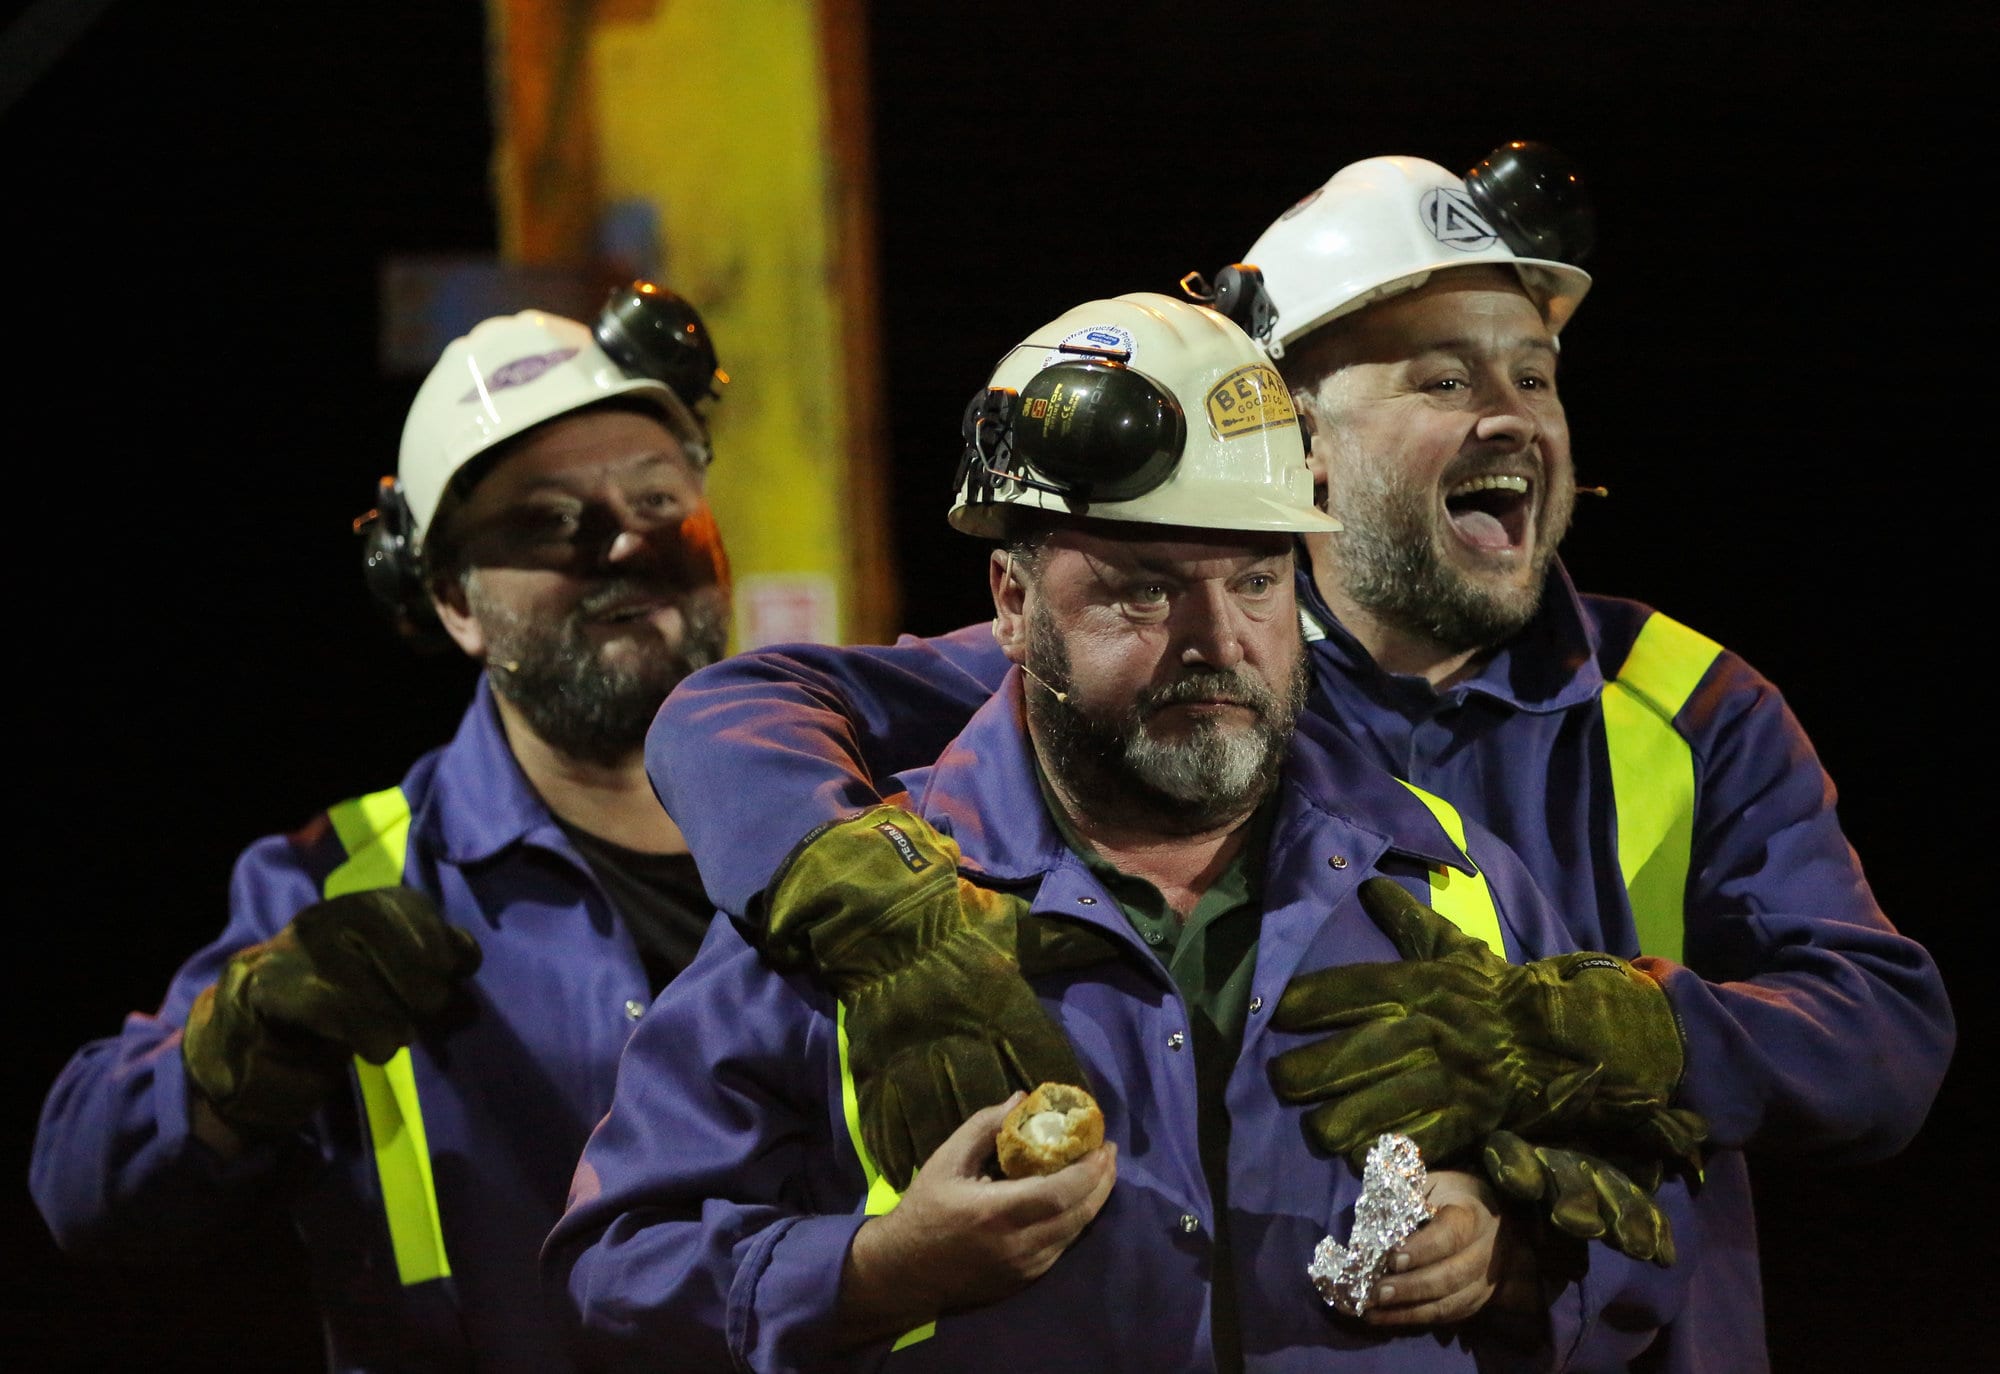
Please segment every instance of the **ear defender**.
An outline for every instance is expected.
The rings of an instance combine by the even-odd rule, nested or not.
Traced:
[[[992,500],[998,484],[1012,482],[1063,497],[1075,508],[1134,499],[1165,483],[1179,461],[1186,441],[1186,419],[1178,402],[1142,374],[1113,357],[1058,361],[1040,370],[1018,392],[991,387],[973,396],[961,425],[965,448],[955,486],[970,486],[976,500]]]
[[[592,328],[597,344],[629,375],[655,378],[669,387],[691,413],[699,414],[699,406],[720,397],[720,389],[729,378],[719,367],[714,346],[700,315],[689,302],[671,290],[646,281],[636,281],[628,287],[613,289]]]
[[[1166,480],[1179,460],[1186,437],[1186,422],[1178,403],[1145,377],[1119,361],[1063,361],[1044,368],[1023,387],[1013,424],[1013,449],[1017,460],[1084,501],[1126,501],[1149,492]]]
[[[378,480],[376,507],[354,520],[353,530],[362,540],[363,579],[373,599],[388,616],[400,634],[413,639],[424,640],[438,627],[423,578],[420,557],[412,550],[409,535],[413,523],[399,481],[386,476]]]
[[[1277,310],[1264,283],[1262,271],[1252,264],[1236,263],[1220,269],[1212,285],[1198,272],[1189,272],[1180,281],[1181,289],[1189,298],[1222,314],[1260,343],[1268,344],[1277,322]]]
[[[1482,216],[1492,224],[1510,250],[1518,256],[1580,265],[1595,245],[1594,209],[1581,175],[1580,164],[1557,149],[1537,142],[1513,141],[1496,150],[1465,174],[1466,188]]]

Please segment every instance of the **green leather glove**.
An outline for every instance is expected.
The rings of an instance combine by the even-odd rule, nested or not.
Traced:
[[[805,967],[842,1002],[863,1141],[884,1177],[905,1188],[919,1165],[972,1113],[1047,1080],[1088,1087],[1067,1038],[1042,1007],[1022,975],[1017,956],[1017,926],[1030,907],[1018,898],[979,887],[959,877],[957,847],[920,818],[898,807],[884,806],[816,831],[796,848],[768,889],[766,951],[781,966]]]
[[[1512,966],[1388,879],[1372,878],[1359,889],[1364,908],[1396,945],[1405,962],[1337,967],[1293,978],[1280,999],[1273,1023],[1284,1031],[1346,1030],[1276,1057],[1272,1066],[1273,1087],[1287,1103],[1318,1103],[1305,1117],[1307,1135],[1326,1150],[1360,1161],[1379,1133],[1392,1130],[1412,1137],[1430,1163],[1440,1166],[1500,1128],[1543,1140],[1557,1137],[1627,1154],[1692,1160],[1707,1127],[1697,1114],[1668,1106],[1683,1071],[1683,1049],[1676,1018],[1661,986],[1632,965],[1607,954],[1578,952]]]
[[[471,934],[445,923],[428,897],[409,888],[395,887],[343,895],[306,908],[272,939],[239,952],[227,961],[217,982],[197,996],[181,1041],[182,1055],[191,1083],[229,1126],[248,1136],[280,1135],[303,1124],[327,1097],[343,1088],[352,1056],[383,1064],[414,1037],[418,1022],[443,1010],[459,982],[478,969],[481,951]]]
[[[1611,1163],[1592,1154],[1552,1146],[1532,1145],[1511,1132],[1495,1131],[1487,1137],[1481,1152],[1485,1173],[1503,1194],[1537,1206],[1559,1230],[1583,1240],[1600,1239],[1630,1257],[1668,1268],[1676,1261],[1671,1222],[1644,1186]]]

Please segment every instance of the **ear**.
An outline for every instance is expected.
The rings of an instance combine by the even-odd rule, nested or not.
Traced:
[[[483,625],[471,609],[462,583],[458,579],[450,578],[432,582],[429,587],[430,598],[439,621],[452,640],[472,659],[483,663],[488,647]]]
[[[1017,567],[1011,554],[1007,550],[995,549],[989,557],[989,585],[996,612],[993,625],[994,638],[1009,661],[1018,664],[1025,663],[1027,655],[1027,602],[1028,590],[1025,574]]]
[[[1309,393],[1301,391],[1293,394],[1294,405],[1305,441],[1306,465],[1314,483],[1317,504],[1324,508],[1327,474],[1324,446],[1319,437],[1319,424]]]

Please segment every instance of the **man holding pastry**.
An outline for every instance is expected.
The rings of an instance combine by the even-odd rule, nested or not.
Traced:
[[[613,1107],[583,1154],[566,1214],[544,1249],[544,1276],[584,1366],[789,1369],[868,1367],[1039,1370],[1469,1370],[1515,1354],[1548,1365],[1614,1326],[1635,1352],[1679,1304],[1682,1272],[1657,1233],[1577,1249],[1567,1277],[1534,1266],[1483,1180],[1447,1169],[1430,1176],[1431,1221],[1409,1237],[1357,1317],[1329,1309],[1306,1274],[1319,1241],[1348,1227],[1362,1184],[1347,1158],[1311,1147],[1297,1106],[1271,1092],[1272,1063],[1315,1037],[1272,1025],[1279,995],[1297,971],[1397,960],[1392,930],[1420,901],[1450,912],[1468,965],[1542,959],[1572,947],[1516,856],[1475,823],[1366,762],[1345,735],[1301,712],[1308,681],[1294,583],[1295,535],[1339,528],[1315,503],[1304,439],[1287,388],[1249,337],[1213,310],[1137,294],[1078,306],[1011,350],[969,412],[952,524],[998,544],[988,564],[997,639],[1016,670],[932,766],[900,776],[909,808],[881,807],[810,835],[771,884],[756,945],[733,922],[716,922],[698,958],[639,1024],[621,1065]],[[907,1139],[864,1139],[859,1098],[952,1066],[954,1038],[993,1043],[996,1025],[1017,1062],[952,1094],[978,1108],[940,1133],[930,1102],[906,1102]],[[1645,1012],[1664,999],[1621,962],[1597,956],[1574,980]],[[858,1086],[849,1037],[912,1055]],[[1006,1090],[1023,1063],[1060,1071],[1026,1100]],[[1664,1111],[1665,1095],[1622,1084],[1633,1121]],[[926,1142],[913,1180],[878,1162]],[[1024,973],[1039,1005],[1025,1018],[1011,994]],[[1482,1310],[1524,1319],[1514,1332],[1472,1316]],[[1659,1203],[1671,1215],[1687,1198],[1670,1180]]]

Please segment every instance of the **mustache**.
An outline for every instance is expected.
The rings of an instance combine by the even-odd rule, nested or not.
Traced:
[[[1250,709],[1262,716],[1269,716],[1276,703],[1275,695],[1257,681],[1232,671],[1209,668],[1194,668],[1163,687],[1144,689],[1135,703],[1141,718],[1171,706],[1196,702],[1226,702]]]
[[[622,609],[635,603],[654,600],[682,601],[711,584],[694,582],[684,578],[663,576],[645,578],[623,577],[603,583],[579,599],[575,606],[575,614],[586,619]]]

